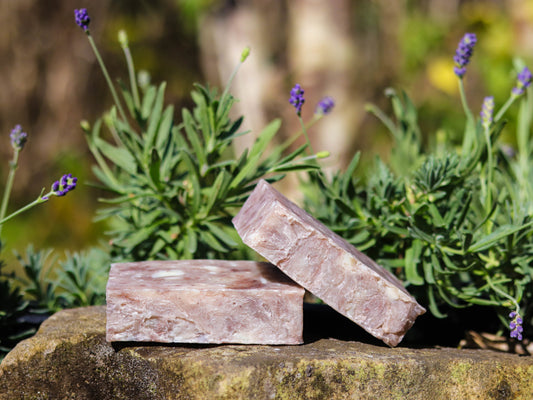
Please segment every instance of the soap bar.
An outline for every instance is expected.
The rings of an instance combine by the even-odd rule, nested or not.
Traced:
[[[393,275],[278,192],[265,181],[261,180],[234,219],[233,223],[244,243],[249,246],[278,267],[291,278],[336,310],[390,346],[396,346],[402,339],[417,317],[426,311],[408,292],[397,278]]]
[[[303,318],[303,298],[305,290],[292,281],[274,266],[265,262],[208,260],[181,260],[177,261],[152,261],[112,264],[106,290],[107,304],[106,341],[134,341],[200,343],[283,344],[302,344]]]

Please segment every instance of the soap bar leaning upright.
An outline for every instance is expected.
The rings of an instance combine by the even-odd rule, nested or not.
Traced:
[[[397,345],[418,316],[426,312],[407,291],[396,277],[375,262],[282,195],[265,181],[261,180],[234,219],[233,222],[243,242],[280,268],[287,275],[333,308],[359,325],[368,332],[391,346]]]
[[[136,341],[198,343],[286,344],[302,344],[304,289],[293,282],[271,264],[249,261],[194,260],[153,261],[112,264],[106,291],[107,303],[106,341]]]

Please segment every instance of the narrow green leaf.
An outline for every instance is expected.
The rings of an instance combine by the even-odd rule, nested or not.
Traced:
[[[209,188],[210,191],[207,202],[204,212],[206,216],[210,213],[217,200],[224,199],[226,195],[226,189],[231,177],[225,170],[221,170],[217,176],[211,188]]]
[[[154,231],[155,227],[151,225],[150,227],[146,227],[133,231],[127,235],[125,239],[121,241],[123,246],[131,250],[147,240]]]
[[[428,306],[432,314],[436,317],[440,319],[443,319],[447,317],[447,314],[441,313],[435,299],[434,288],[434,286],[428,285],[427,287],[427,291],[428,299],[429,303]]]
[[[156,148],[152,148],[150,165],[149,166],[149,175],[152,182],[155,187],[156,187],[159,191],[161,186],[160,175],[161,159]]]
[[[295,171],[312,170],[316,170],[321,168],[318,164],[309,164],[301,163],[299,164],[295,164],[283,165],[275,167],[270,169],[271,172],[288,172]]]
[[[414,285],[419,286],[424,284],[424,278],[419,274],[417,270],[420,263],[420,257],[422,249],[422,242],[419,240],[414,240],[412,246],[406,250],[405,255],[405,268],[406,278],[410,283]]]
[[[173,138],[171,138],[174,113],[174,107],[169,105],[165,110],[161,118],[158,130],[157,137],[155,145],[160,151],[164,149],[168,142]]]
[[[187,237],[186,248],[187,252],[193,255],[196,253],[198,243],[197,239],[197,235],[195,231],[193,229],[189,229],[187,232],[186,237]]]
[[[95,145],[104,156],[110,160],[116,165],[131,174],[136,174],[137,172],[136,164],[135,160],[128,151],[121,147],[113,146],[104,140],[100,138],[95,138]]]
[[[361,153],[359,150],[354,156],[349,164],[347,169],[343,175],[342,176],[342,193],[345,197],[348,193],[348,189],[350,182],[352,182],[353,177],[355,170],[359,164],[360,157]]]
[[[143,120],[147,120],[150,115],[157,92],[157,90],[155,86],[151,85],[148,89],[143,97],[143,99],[141,109],[141,115],[143,119]]]
[[[126,86],[124,86],[122,82],[120,82],[121,90],[123,97],[129,112],[132,117],[135,118],[137,117],[135,108],[132,96],[128,90]]]
[[[429,243],[433,244],[435,241],[433,237],[420,229],[414,226],[412,226],[407,229],[407,230],[411,235],[414,238],[420,239],[428,243]]]
[[[192,156],[189,152],[184,152],[184,160],[187,165],[187,169],[189,172],[187,178],[192,186],[192,197],[190,191],[188,193],[188,197],[192,198],[191,210],[194,214],[198,213],[201,205],[201,189],[199,179],[199,173],[198,166]]]
[[[111,174],[108,174],[99,167],[94,164],[91,169],[94,174],[98,179],[102,185],[95,184],[91,185],[97,187],[104,189],[117,192],[117,193],[121,193],[121,186],[113,180],[110,179]]]
[[[225,253],[229,251],[229,249],[225,246],[221,244],[221,242],[216,239],[209,231],[205,230],[201,230],[198,232],[200,236],[200,239],[213,249],[219,252]]]
[[[266,148],[278,131],[281,125],[281,119],[275,119],[262,130],[252,147],[249,154],[249,158],[253,159],[261,155],[265,152]]]
[[[195,123],[193,118],[189,111],[184,108],[182,114],[183,122],[183,126],[188,139],[192,146],[196,157],[198,161],[201,166],[207,164],[207,157],[205,153],[205,149],[201,140],[197,132]]]
[[[218,140],[230,141],[236,137],[241,136],[247,132],[245,132],[238,133],[238,131],[241,126],[244,119],[243,115],[236,120],[232,122],[230,127],[221,132],[221,133],[218,138]]]
[[[217,226],[217,224],[208,222],[203,223],[215,237],[229,247],[236,247],[238,244],[231,236],[230,234],[224,231],[221,227]]]
[[[207,168],[206,173],[217,170],[220,171],[226,171],[226,167],[230,167],[235,166],[237,165],[237,161],[233,159],[229,159],[231,160],[226,160],[212,164]]]
[[[164,249],[167,245],[167,242],[160,237],[155,240],[155,241],[150,251],[150,257],[152,258],[156,258],[156,259],[160,257],[160,251]]]
[[[434,275],[434,264],[435,260],[431,261],[433,262],[429,262],[425,259],[422,263],[424,274],[424,278],[427,284],[434,284],[436,283]],[[438,259],[437,262],[438,264]]]
[[[387,116],[383,111],[373,104],[369,103],[365,105],[365,111],[369,112],[378,118],[387,128],[392,135],[396,140],[402,139],[398,132],[398,129],[392,120],[392,119]]]
[[[183,152],[179,150],[179,146],[178,142],[172,137],[167,144],[167,146],[164,151],[161,155],[161,179],[166,182],[173,180],[176,176],[181,166],[182,162]]]
[[[154,105],[150,112],[150,116],[148,122],[148,126],[144,140],[145,152],[149,149],[154,145],[160,122],[164,104],[164,93],[166,85],[164,81],[158,89]]]
[[[473,244],[468,248],[468,252],[472,253],[486,250],[508,236],[513,234],[532,225],[533,225],[533,221],[526,224],[517,226],[511,225],[503,225],[495,229],[491,234],[484,236],[479,240]]]
[[[244,168],[239,171],[232,181],[230,188],[231,189],[237,188],[241,183],[251,172],[256,170],[256,167],[262,154],[257,154],[252,158],[247,158]]]
[[[432,219],[432,223],[437,227],[444,227],[445,225],[445,221],[437,208],[434,203],[429,203],[428,206],[428,211]]]
[[[351,205],[346,203],[343,199],[337,198],[334,199],[335,204],[339,209],[341,212],[345,214],[355,218],[359,217],[355,209]]]
[[[301,154],[306,151],[307,145],[303,145],[301,146],[290,154],[283,158],[284,159],[279,160],[278,165],[281,165],[286,164],[292,161]]]

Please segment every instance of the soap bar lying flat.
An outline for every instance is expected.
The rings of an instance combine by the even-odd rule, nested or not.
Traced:
[[[106,341],[141,341],[197,343],[286,344],[302,344],[303,316],[303,298],[305,290],[293,282],[271,264],[250,261],[192,260],[154,261],[112,264],[107,287],[107,316]]]
[[[286,198],[269,185],[266,181],[261,180],[232,222],[245,243],[277,266],[291,278],[328,304],[333,308],[359,325],[368,332],[391,346],[397,345],[418,316],[426,312],[405,289],[397,278]]]

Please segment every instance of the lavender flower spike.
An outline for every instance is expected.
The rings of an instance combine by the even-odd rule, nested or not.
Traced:
[[[15,149],[22,150],[27,140],[27,135],[26,133],[22,131],[22,129],[21,125],[16,125],[12,130],[10,134],[10,138],[12,147]]]
[[[65,174],[59,180],[54,182],[51,187],[51,191],[47,195],[42,197],[43,200],[48,200],[50,195],[54,195],[59,197],[64,196],[69,192],[75,189],[77,184],[77,178],[72,176],[72,174]]]
[[[315,110],[315,114],[320,115],[324,115],[329,114],[335,105],[335,103],[332,97],[327,96],[325,97],[319,101]]]
[[[487,130],[490,126],[493,120],[494,104],[494,98],[491,96],[486,96],[483,102],[482,109],[480,114],[483,128]]]
[[[305,101],[303,94],[304,94],[304,91],[299,84],[296,84],[292,90],[291,89],[290,96],[291,94],[289,101],[296,109],[298,117],[302,115],[301,114],[302,107]]]
[[[466,67],[468,63],[469,63],[473,53],[473,49],[477,41],[476,35],[472,33],[466,33],[460,42],[456,51],[456,53],[453,59],[455,64],[454,72],[458,77],[462,79],[466,72]]]
[[[523,321],[519,314],[515,311],[514,311],[509,314],[509,318],[511,318],[511,321],[509,325],[510,331],[511,329],[510,336],[511,338],[515,338],[520,341],[521,341],[523,337],[522,336],[523,329],[522,325]]]
[[[83,9],[75,9],[74,12],[76,24],[80,27],[81,27],[87,34],[89,30],[88,26],[90,22],[90,17],[88,13],[86,8],[81,8]]]
[[[518,97],[519,96],[523,94],[532,81],[532,74],[528,68],[529,67],[524,67],[517,77],[517,84],[512,90],[512,96]]]

